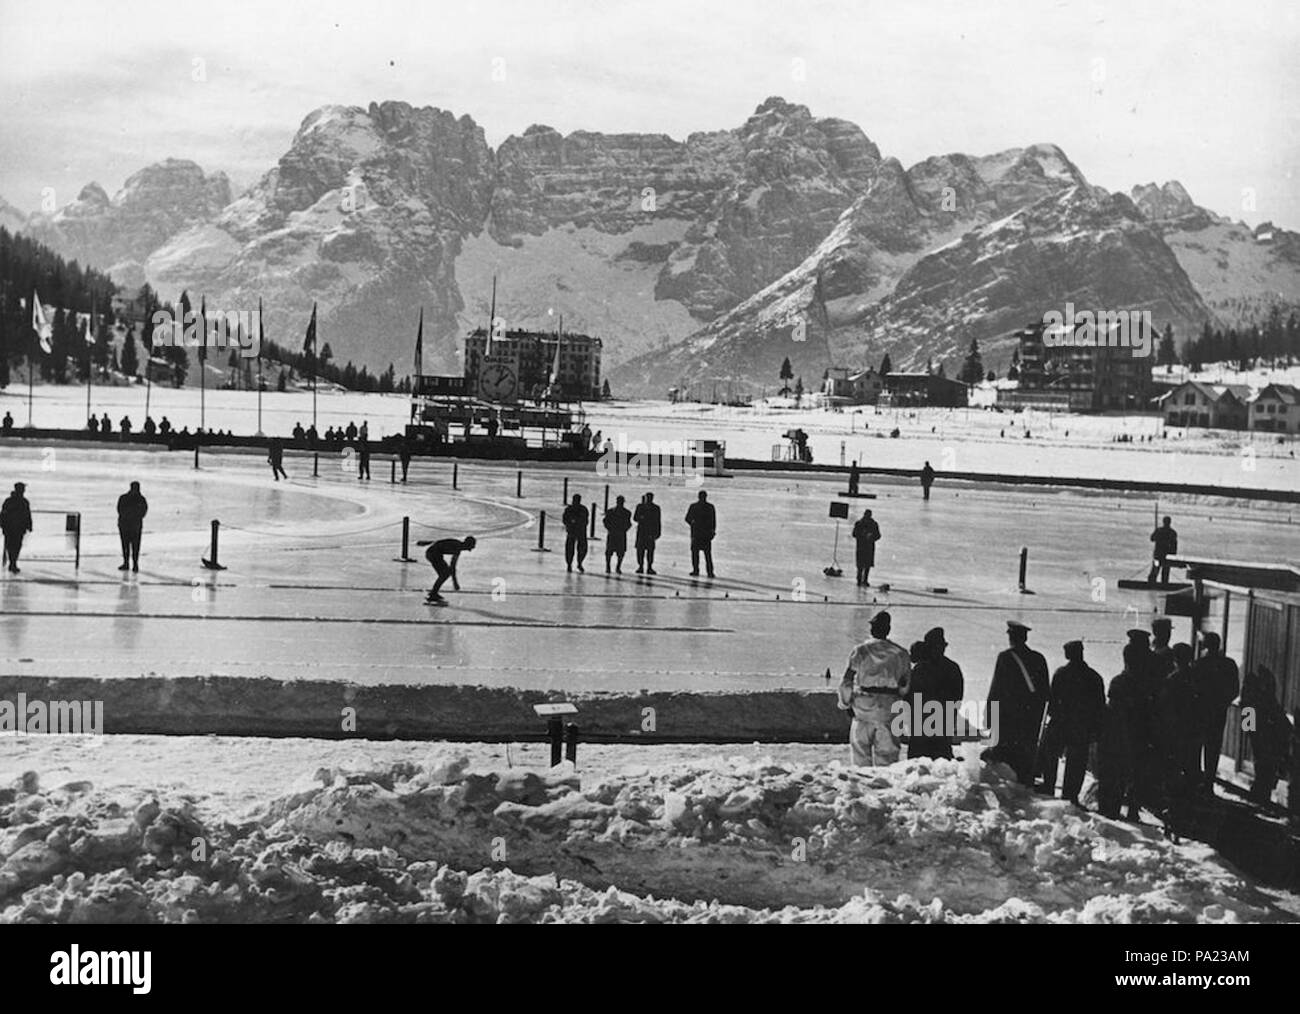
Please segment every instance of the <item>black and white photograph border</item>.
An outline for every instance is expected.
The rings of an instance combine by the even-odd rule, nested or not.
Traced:
[[[1300,477],[1299,16],[1289,3],[920,2],[318,2],[0,3],[0,924],[350,923],[1199,924],[1222,930],[1300,918]],[[61,950],[48,975],[56,986],[146,974]],[[1110,956],[1104,973],[1221,974],[1208,958],[1149,960]]]

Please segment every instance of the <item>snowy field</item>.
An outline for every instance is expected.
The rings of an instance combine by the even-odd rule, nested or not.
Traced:
[[[1003,766],[983,766],[970,754],[956,761],[908,761],[878,769],[848,769],[830,747],[582,747],[578,765],[550,769],[538,745],[429,747],[419,745],[142,737],[47,737],[17,749],[0,743],[0,889],[0,923],[23,922],[751,923],[1232,923],[1297,921],[1296,896],[1263,886],[1197,842],[1170,844],[1155,826],[1116,823],[1025,791]]]

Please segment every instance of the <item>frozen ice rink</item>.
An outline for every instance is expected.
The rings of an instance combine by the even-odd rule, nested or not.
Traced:
[[[827,510],[844,480],[746,476],[704,481],[718,512],[717,580],[691,579],[685,511],[696,489],[664,480],[611,482],[633,504],[650,488],[664,509],[656,578],[638,578],[630,553],[621,576],[604,575],[603,541],[593,541],[586,574],[565,574],[559,518],[564,477],[587,503],[603,504],[605,479],[576,468],[525,467],[521,500],[514,466],[460,462],[458,490],[451,490],[451,462],[416,459],[408,486],[389,484],[389,457],[375,455],[370,483],[358,482],[350,459],[324,455],[315,479],[310,456],[287,455],[288,482],[274,483],[261,454],[206,454],[196,472],[192,453],[0,444],[0,482],[26,481],[36,519],[19,575],[0,577],[0,671],[51,676],[226,675],[345,680],[366,683],[427,682],[589,690],[818,688],[828,666],[837,680],[872,611],[887,606],[894,614],[894,639],[906,645],[941,624],[967,677],[967,697],[983,695],[1009,617],[1035,628],[1030,641],[1059,666],[1063,641],[1082,637],[1091,663],[1106,677],[1115,674],[1125,628],[1150,620],[1156,598],[1117,589],[1117,580],[1145,575],[1154,504],[1150,498],[939,483],[928,504],[912,482],[863,482],[879,499],[850,501],[851,519],[870,506],[883,531],[870,591],[855,588],[849,524],[841,523],[837,556],[845,577],[826,578],[836,530]],[[1300,558],[1300,529],[1289,507],[1203,500],[1167,504],[1187,555],[1262,561]],[[431,609],[422,602],[433,572],[413,545],[414,563],[398,563],[402,516],[412,517],[412,540],[476,534],[480,546],[461,560],[461,593],[445,588],[451,607]],[[121,574],[114,505],[131,479],[139,479],[150,504],[139,574]],[[63,512],[83,513],[82,566],[75,570]],[[219,574],[202,569],[213,518],[222,521]],[[1028,596],[1016,589],[1020,546],[1029,547]],[[538,511],[547,511],[546,553],[536,553]],[[1178,621],[1175,639],[1187,639],[1187,621]]]

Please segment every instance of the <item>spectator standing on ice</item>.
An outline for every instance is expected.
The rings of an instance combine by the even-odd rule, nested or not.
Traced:
[[[887,611],[880,611],[870,621],[870,638],[853,649],[838,691],[838,708],[849,712],[852,720],[849,733],[850,759],[853,766],[888,765],[897,761],[900,750],[899,741],[893,732],[894,706],[909,675],[910,655],[902,646],[890,640],[891,618]]]
[[[131,570],[138,573],[138,562],[142,537],[143,522],[148,510],[147,499],[140,493],[140,482],[132,481],[128,491],[120,496],[117,502],[118,527],[121,544],[123,563],[118,569],[122,571]]]
[[[170,435],[172,431],[172,425],[166,416],[163,416],[159,426],[159,433],[164,436]]]
[[[476,545],[476,538],[469,536],[462,540],[451,538],[433,541],[424,540],[417,542],[418,546],[427,547],[426,558],[436,572],[437,577],[425,600],[428,604],[446,605],[446,601],[440,593],[440,589],[449,577],[456,591],[460,590],[457,571],[458,559],[462,552],[472,551]]]
[[[1197,728],[1199,732],[1198,764],[1200,775],[1200,791],[1212,795],[1217,775],[1225,726],[1230,706],[1240,693],[1240,678],[1237,663],[1222,653],[1220,634],[1209,632],[1202,636],[1204,654],[1192,665],[1191,676],[1195,688],[1197,703]]]
[[[701,553],[705,556],[707,578],[715,578],[712,550],[712,543],[716,533],[716,510],[708,500],[706,491],[701,490],[698,494],[697,500],[688,510],[685,516],[685,521],[691,531],[691,547],[692,567],[691,576],[699,576],[699,561]]]
[[[997,704],[998,740],[997,745],[984,752],[986,759],[1004,761],[1012,767],[1022,784],[1032,785],[1036,765],[1041,724],[1050,693],[1047,664],[1044,655],[1028,647],[1027,638],[1031,628],[1018,621],[1007,621],[1007,633],[1010,646],[998,655],[987,700],[989,727],[994,722],[992,705]]]
[[[32,531],[32,518],[30,506],[25,496],[26,484],[19,482],[14,485],[11,495],[0,506],[0,532],[3,536],[4,554],[8,561],[9,572],[16,574],[20,572],[17,565],[25,535]]]
[[[354,422],[351,420],[345,430],[345,437],[349,443],[353,442],[356,438],[358,434],[358,429]]]
[[[636,527],[635,543],[637,562],[637,573],[657,574],[653,567],[656,543],[661,534],[661,511],[659,506],[654,503],[653,493],[646,492],[638,505],[633,516]]]
[[[99,423],[97,418],[93,414],[88,418],[87,429],[91,434],[97,434],[99,430]]]
[[[0,431],[1,429],[6,436],[13,430],[14,424],[13,418],[10,412],[6,411],[2,422],[0,422]]]
[[[358,481],[364,480],[369,481],[371,477],[370,472],[370,467],[371,449],[368,441],[364,436],[360,436],[357,443],[358,459]]]
[[[155,435],[157,431],[157,425],[151,416],[146,416],[143,426],[143,432],[147,437],[151,437]]]
[[[295,441],[300,442],[305,439],[305,431],[300,422],[296,422],[292,432],[292,436]]]
[[[106,435],[112,432],[112,423],[106,411],[102,415],[100,423],[100,432]]]
[[[930,491],[934,481],[935,472],[927,459],[920,473],[920,479],[923,491],[923,499],[928,501],[930,497]]]
[[[881,532],[878,524],[873,518],[871,509],[866,509],[851,531],[856,544],[857,585],[869,588],[869,572],[874,564],[875,546],[881,537]]]
[[[582,504],[581,495],[574,494],[571,502],[565,509],[562,515],[562,524],[566,531],[565,554],[567,569],[572,571],[576,555],[578,572],[585,572],[583,565],[588,550],[587,527],[589,520],[589,510]]]
[[[409,467],[412,459],[412,451],[410,441],[405,435],[399,438],[398,450],[402,473],[401,483],[407,483]]]
[[[616,572],[621,574],[621,567],[627,548],[627,534],[632,525],[632,516],[625,506],[625,497],[620,495],[616,497],[616,506],[603,515],[603,524],[606,530],[605,563],[605,572],[610,574],[611,558],[616,557]]]
[[[278,482],[282,476],[286,481],[288,477],[283,467],[283,442],[277,438],[272,438],[268,445],[268,462],[271,466],[273,471],[273,478]]]
[[[1066,663],[1052,675],[1046,725],[1042,742],[1042,771],[1044,792],[1052,796],[1055,792],[1060,757],[1064,754],[1065,764],[1062,798],[1078,806],[1090,745],[1100,739],[1106,708],[1105,689],[1102,677],[1084,661],[1083,641],[1073,640],[1063,646]]]
[[[119,428],[122,434],[124,439],[129,436],[133,428],[129,415],[123,417],[119,424]]]
[[[1171,526],[1171,517],[1165,516],[1162,520],[1161,526],[1155,529],[1150,537],[1150,541],[1154,544],[1152,565],[1148,577],[1148,582],[1154,584],[1159,570],[1159,581],[1163,584],[1168,583],[1170,566],[1167,558],[1178,553],[1177,533]]]

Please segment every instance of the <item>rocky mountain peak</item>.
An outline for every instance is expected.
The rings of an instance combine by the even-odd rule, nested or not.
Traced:
[[[1179,181],[1173,180],[1158,186],[1154,182],[1133,187],[1130,197],[1146,217],[1154,221],[1172,220],[1201,211]]]

